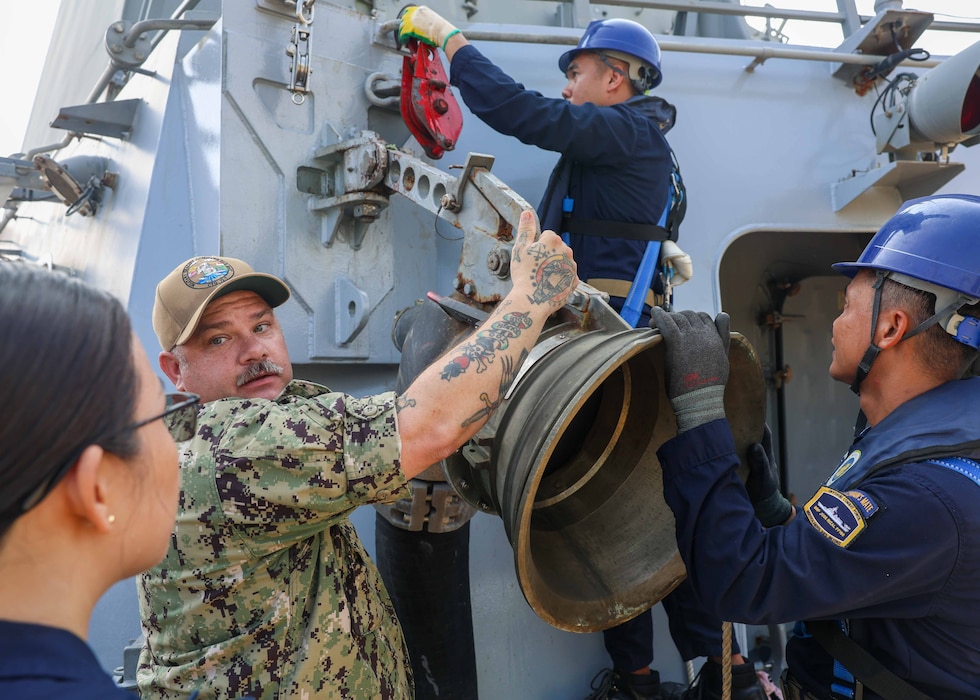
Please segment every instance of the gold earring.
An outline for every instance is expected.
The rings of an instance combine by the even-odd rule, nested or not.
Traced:
[[[111,514],[107,516],[107,523],[111,525],[112,524],[114,523],[116,519],[115,515]]]

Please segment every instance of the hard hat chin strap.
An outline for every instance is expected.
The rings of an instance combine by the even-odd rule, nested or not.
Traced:
[[[873,285],[874,295],[871,324],[871,338],[869,346],[865,352],[857,368],[854,380],[850,386],[852,392],[859,395],[861,384],[867,376],[874,362],[881,350],[874,342],[874,336],[880,309],[882,287],[887,276],[887,272],[878,270]]]

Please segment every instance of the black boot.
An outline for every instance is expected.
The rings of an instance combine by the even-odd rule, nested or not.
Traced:
[[[585,700],[660,700],[660,676],[656,670],[651,670],[650,674],[642,674],[624,673],[611,669],[605,669],[596,674],[592,681],[591,686],[593,692]]]
[[[722,665],[709,659],[705,662],[693,684],[681,697],[685,700],[722,700]],[[753,666],[750,662],[732,666],[732,685],[731,700],[768,700],[768,696],[759,681]]]

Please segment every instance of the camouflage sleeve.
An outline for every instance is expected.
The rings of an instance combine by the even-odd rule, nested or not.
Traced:
[[[264,541],[280,546],[302,538],[337,521],[359,505],[405,497],[409,490],[399,464],[400,444],[395,415],[395,395],[391,392],[360,400],[340,393],[326,393],[315,397],[287,396],[276,402],[240,400],[210,404],[191,451],[213,465],[213,477],[196,482],[200,488],[215,489],[224,525],[247,529],[248,540],[261,547]],[[209,450],[199,443],[212,435]],[[187,487],[196,480],[184,480]]]

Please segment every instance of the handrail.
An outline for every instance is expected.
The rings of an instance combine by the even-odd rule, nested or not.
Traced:
[[[838,23],[843,24],[848,18],[847,13],[807,10],[787,9],[768,6],[751,6],[710,1],[686,0],[602,0],[603,5],[644,9],[657,9],[684,12],[779,19]],[[935,21],[929,25],[929,30],[972,32],[980,32],[980,22],[976,23],[956,21]],[[874,15],[856,15],[862,25],[873,19]],[[554,0],[536,0],[552,2]]]
[[[836,52],[830,49],[799,49],[768,45],[764,42],[751,43],[740,40],[722,40],[691,38],[673,39],[668,35],[658,35],[657,40],[661,50],[681,52],[748,56],[764,61],[770,58],[777,58],[863,65],[876,65],[882,60],[881,56]],[[526,32],[475,30],[466,29],[465,34],[468,40],[575,46],[579,40],[577,36],[558,34],[541,34]],[[903,66],[934,67],[940,64],[941,60],[931,58],[923,61],[905,61],[899,64]],[[379,25],[376,37],[382,37],[398,27],[399,20],[392,20]]]

